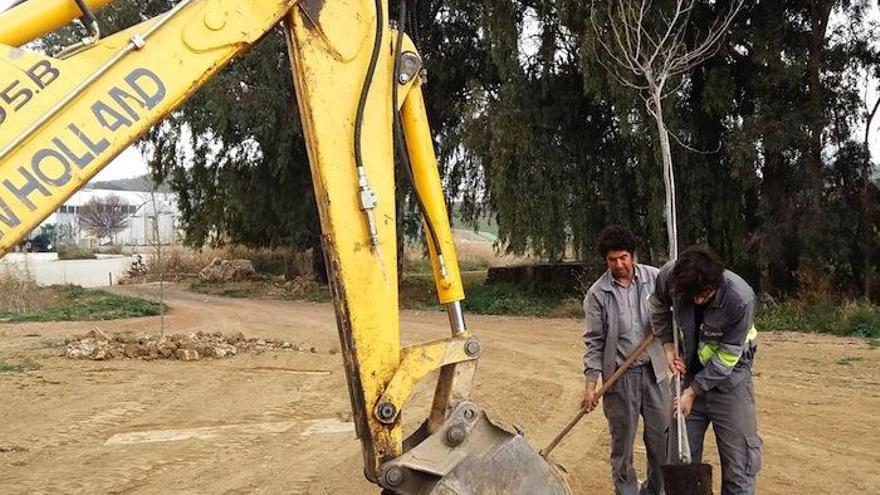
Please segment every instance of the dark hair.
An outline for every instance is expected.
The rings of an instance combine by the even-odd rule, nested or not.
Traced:
[[[687,297],[695,297],[707,290],[716,289],[720,287],[723,278],[724,266],[717,254],[707,246],[691,246],[679,255],[672,270],[671,279],[672,286],[675,291]]]
[[[603,229],[598,238],[597,245],[597,253],[604,258],[609,251],[622,250],[627,251],[634,255],[635,251],[640,239],[627,229],[618,225],[611,225]]]

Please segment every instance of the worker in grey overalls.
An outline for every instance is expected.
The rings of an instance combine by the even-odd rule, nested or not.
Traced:
[[[637,237],[621,227],[611,226],[601,232],[597,249],[608,269],[590,288],[584,302],[587,326],[583,336],[586,347],[584,366],[586,382],[582,406],[589,411],[597,404],[596,383],[601,376],[606,381],[651,331],[649,296],[655,284],[656,267],[635,263]],[[667,441],[672,403],[665,353],[656,339],[648,349],[604,396],[603,407],[611,435],[611,464],[612,478],[616,495],[665,495],[661,467],[667,461]],[[647,474],[645,482],[641,487],[633,463],[633,448],[640,415],[644,420],[644,440],[647,456]]]
[[[671,371],[683,373],[685,389],[682,393],[680,406],[685,418],[693,463],[701,463],[705,430],[712,423],[717,440],[722,472],[722,495],[746,495],[756,493],[756,476],[760,468],[762,439],[758,436],[752,373],[752,365],[757,347],[757,332],[754,326],[755,298],[753,290],[741,277],[724,268],[718,256],[710,249],[703,247],[691,247],[682,253],[676,261],[668,263],[660,270],[651,299],[653,330],[663,345]],[[682,353],[675,352],[673,343],[673,326],[681,330]]]

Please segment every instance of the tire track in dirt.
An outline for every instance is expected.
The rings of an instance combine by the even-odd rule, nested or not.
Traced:
[[[314,421],[307,418],[322,418],[325,414],[326,390],[337,377],[320,374],[286,376],[293,398],[277,397],[276,401],[237,415],[236,421],[256,425],[282,422],[292,426],[283,432],[244,432],[226,431],[226,435],[208,440],[195,440],[190,442],[196,453],[210,451],[210,456],[182,457],[169,464],[160,462],[131,482],[136,487],[157,476],[170,479],[178,479],[181,487],[196,492],[224,492],[229,489],[229,485],[215,486],[213,479],[223,480],[230,465],[234,465],[238,457],[233,452],[269,463],[271,458],[268,453],[282,448],[295,462],[295,468],[285,473],[284,491],[290,493],[307,493],[308,487],[314,483],[321,463],[328,456],[332,455],[332,445],[301,434]],[[236,368],[225,370],[220,383],[234,381],[244,375],[255,375],[255,382],[273,379],[264,373],[253,373],[253,368]],[[168,410],[157,419],[159,424],[174,424],[179,411]],[[243,493],[259,492],[258,486],[250,482],[238,488]],[[208,396],[223,395],[222,386],[217,386],[215,390],[204,390],[201,395]],[[189,472],[194,470],[198,472],[196,479],[190,479]],[[277,449],[266,446],[279,444]]]

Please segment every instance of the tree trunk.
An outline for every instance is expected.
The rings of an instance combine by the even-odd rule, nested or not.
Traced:
[[[663,119],[661,94],[663,88],[652,88],[652,105],[660,142],[663,165],[666,205],[666,217],[669,253],[669,259],[674,260],[678,257],[677,223],[675,200],[675,182],[669,135]]]
[[[398,156],[395,165],[395,202],[396,236],[397,274],[397,282],[399,286],[403,279],[405,266],[405,230],[406,196],[407,192],[405,184],[407,184],[406,173],[402,169],[404,165]]]
[[[321,284],[325,284],[329,283],[328,273],[328,269],[324,252],[322,240],[322,234],[315,235],[315,241],[312,246],[312,264],[313,274],[315,281]]]
[[[871,292],[870,294],[872,269],[871,262],[871,251],[870,222],[869,217],[871,209],[869,205],[869,186],[871,178],[872,162],[870,153],[869,142],[871,125],[880,105],[880,99],[879,97],[873,108],[866,116],[865,133],[863,145],[864,147],[864,157],[861,198],[860,244],[863,260],[863,296],[866,304],[870,304],[871,300]]]
[[[821,85],[821,75],[824,64],[824,55],[827,27],[832,8],[836,0],[811,0],[810,11],[811,42],[807,64],[810,105],[812,116],[808,125],[810,129],[809,155],[808,162],[810,178],[807,201],[809,208],[806,215],[813,215],[819,212],[824,182],[824,177],[822,163],[822,155],[823,143],[822,136],[825,126],[825,105],[823,91]]]

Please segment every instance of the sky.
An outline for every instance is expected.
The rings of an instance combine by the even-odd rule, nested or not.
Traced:
[[[138,150],[132,146],[125,150],[100,172],[95,176],[94,181],[106,181],[127,178],[138,177],[147,173],[148,169],[146,162]]]
[[[143,158],[137,150],[132,147],[122,153],[96,176],[96,180],[110,180],[140,176],[147,172],[147,166]],[[872,130],[871,147],[871,154],[876,162],[880,156],[880,119],[875,119]],[[874,81],[869,89],[868,96],[869,103],[873,103],[880,95],[876,89],[878,81]],[[880,22],[880,8],[877,4],[872,2],[871,17],[875,22]],[[6,9],[15,0],[0,0],[0,12]],[[864,127],[860,126],[857,132],[858,136],[862,136]]]

